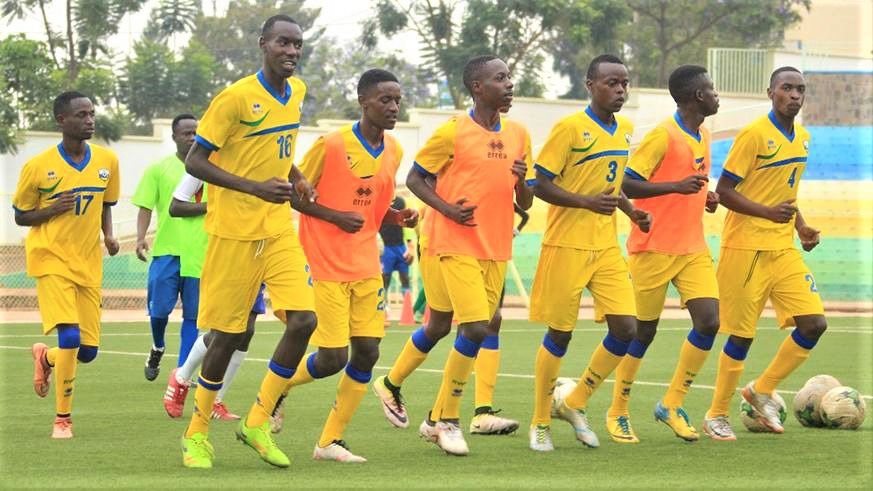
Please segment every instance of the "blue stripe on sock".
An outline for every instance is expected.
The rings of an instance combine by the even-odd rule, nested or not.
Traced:
[[[627,352],[630,343],[621,341],[610,334],[607,334],[603,340],[602,344],[609,352],[617,356],[624,356]]]
[[[368,383],[371,379],[372,373],[358,370],[349,363],[346,366],[345,371],[347,376],[360,383],[364,384]]]
[[[485,337],[482,343],[481,348],[493,350],[499,350],[499,336],[495,335],[490,335]]]
[[[222,382],[214,383],[210,383],[206,381],[201,377],[198,376],[198,384],[202,387],[209,390],[216,391],[220,390],[222,386]]]
[[[742,361],[745,360],[748,354],[748,348],[744,348],[737,345],[733,343],[730,337],[725,344],[723,350],[724,353],[730,357],[738,361]]]
[[[715,336],[708,336],[701,333],[692,328],[687,336],[687,340],[694,346],[702,350],[707,351],[711,350],[715,340]]]
[[[476,343],[468,338],[462,335],[458,335],[455,341],[454,346],[455,350],[464,355],[468,357],[473,358],[477,355],[480,345]]]
[[[318,373],[315,362],[317,354],[317,351],[309,355],[307,359],[306,365],[308,373],[314,378],[312,379],[319,379],[324,377]]]
[[[561,347],[554,343],[548,334],[545,334],[543,341],[543,347],[553,355],[559,358],[563,357],[566,353],[567,349],[566,347]]]
[[[648,345],[643,343],[638,340],[634,339],[629,345],[627,350],[627,354],[636,358],[643,358],[647,350]]]
[[[271,371],[277,375],[283,378],[289,379],[292,377],[296,370],[295,368],[290,368],[284,367],[280,365],[271,359],[268,366]]]
[[[425,328],[421,327],[414,332],[411,337],[411,341],[418,350],[424,353],[428,353],[434,347],[435,343],[428,339],[424,332]]]
[[[811,350],[817,344],[817,340],[810,340],[802,335],[796,327],[792,332],[791,335],[792,340],[799,346],[804,349]]]

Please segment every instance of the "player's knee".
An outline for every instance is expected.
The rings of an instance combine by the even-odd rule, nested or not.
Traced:
[[[502,315],[499,310],[494,314],[494,315],[488,325],[487,332],[488,335],[498,335],[502,324]]]
[[[812,340],[818,340],[824,333],[827,329],[827,324],[825,316],[812,316],[811,318],[807,319],[803,322],[798,324],[798,329],[805,338]]]
[[[253,337],[255,331],[253,322],[248,324],[246,330],[238,348],[236,348],[240,351],[248,351],[249,346],[250,342]]]
[[[296,336],[309,338],[315,330],[317,325],[317,319],[315,313],[310,311],[298,311],[288,315],[287,320],[286,327],[293,332]]]
[[[377,362],[380,354],[378,345],[374,345],[370,346],[367,346],[362,349],[356,347],[353,351],[351,359],[351,364],[355,367],[360,369],[367,368],[372,369]]]
[[[459,332],[465,337],[477,344],[481,344],[484,340],[487,334],[488,322],[486,321],[478,321],[474,322],[464,323],[459,326]]]
[[[77,356],[77,358],[80,363],[88,363],[92,361],[97,357],[98,351],[98,347],[92,346],[82,345],[79,349]]]
[[[621,322],[610,325],[608,331],[613,337],[623,342],[630,342],[636,337],[636,322]]]
[[[568,347],[569,343],[572,338],[572,332],[568,332],[556,330],[550,328],[548,332],[548,336],[554,344],[564,349]]]
[[[326,377],[338,373],[345,367],[348,362],[348,348],[320,350],[317,359],[318,364],[317,369],[319,377]]]
[[[652,343],[657,333],[657,324],[644,321],[640,321],[637,325],[635,339],[641,343],[647,346]]]
[[[694,327],[702,334],[709,336],[716,336],[720,328],[720,323],[718,315],[712,315],[705,318],[697,325]]]
[[[62,349],[72,349],[79,348],[81,344],[81,337],[78,325],[73,324],[57,325],[58,339],[58,347]]]
[[[740,348],[747,350],[749,349],[753,341],[753,338],[748,338],[731,335],[728,340],[734,345]]]

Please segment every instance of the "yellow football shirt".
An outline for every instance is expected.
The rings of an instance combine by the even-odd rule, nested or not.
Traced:
[[[284,94],[278,93],[268,85],[260,71],[236,82],[219,93],[211,102],[198,127],[196,139],[199,144],[212,150],[210,161],[225,171],[256,181],[263,181],[275,177],[287,179],[292,166],[300,120],[301,105],[306,91],[305,83],[294,77],[287,79]],[[235,240],[258,240],[276,236],[292,230],[291,209],[287,203],[281,204],[269,203],[255,196],[218,186],[212,186],[209,205],[205,220],[205,230],[211,234]]]
[[[359,131],[359,122],[344,126],[338,130],[342,134],[351,172],[357,177],[362,178],[370,177],[378,173],[381,166],[381,159],[384,148],[384,141],[378,148],[372,148]],[[301,172],[314,187],[318,184],[323,170],[326,153],[323,137],[319,137],[306,153],[299,167]],[[395,142],[398,163],[402,159],[402,149],[399,143]]]
[[[618,195],[628,158],[630,141],[633,131],[633,125],[628,119],[616,114],[614,124],[610,126],[601,121],[589,108],[564,118],[554,126],[536,161],[536,169],[552,179],[557,186],[569,192],[584,195],[596,195],[613,187],[612,194]],[[547,224],[542,244],[590,250],[599,250],[618,246],[615,214],[609,216],[596,213],[587,209],[564,207],[549,204]]]
[[[735,190],[748,199],[766,206],[773,206],[790,199],[796,199],[799,183],[806,166],[810,137],[808,131],[795,121],[792,133],[782,128],[771,111],[768,115],[761,117],[741,130],[736,137],[724,164],[723,175],[737,182]],[[794,219],[787,223],[782,224],[728,210],[722,236],[722,246],[731,248],[761,250],[779,250],[793,247]]]
[[[659,125],[648,133],[644,137],[637,149],[633,152],[625,169],[626,176],[637,180],[649,180],[660,165],[668,149],[669,134],[663,126]],[[678,128],[692,150],[698,169],[705,157],[706,149],[699,131],[695,134],[685,127],[677,110],[670,123]]]
[[[57,274],[85,287],[101,287],[102,277],[101,227],[103,206],[116,204],[121,189],[117,155],[109,149],[92,144],[86,144],[86,153],[81,163],[74,162],[66,153],[61,143],[30,159],[22,168],[13,201],[14,212],[19,213],[49,207],[62,193],[71,192],[78,195],[74,208],[39,225],[31,227],[25,242],[27,274],[32,277]]]

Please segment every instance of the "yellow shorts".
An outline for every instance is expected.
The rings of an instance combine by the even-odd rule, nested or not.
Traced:
[[[459,323],[489,321],[497,309],[505,278],[506,261],[479,260],[470,256],[445,255],[445,256],[429,256],[427,261],[437,261],[442,281],[437,281],[432,274],[425,283],[427,303],[435,310],[445,312],[453,311]]]
[[[277,237],[254,241],[241,241],[209,235],[207,248],[202,271],[198,323],[202,327],[230,333],[240,333],[245,331],[248,318],[262,282],[266,284],[274,313],[279,319],[285,321],[285,311],[314,311],[314,298],[311,278],[306,258],[296,233],[290,232]]]
[[[543,245],[533,283],[531,297],[530,320],[545,323],[551,328],[562,331],[572,331],[576,324],[583,289],[588,288],[595,301],[595,322],[603,322],[606,315],[636,315],[633,287],[629,278],[628,267],[618,246],[602,250],[585,250],[566,247]]]
[[[384,286],[382,277],[374,277],[351,282],[314,281],[315,311],[318,318],[318,325],[310,340],[310,344],[320,347],[337,348],[348,346],[350,337],[368,337],[383,338],[385,333],[384,322],[385,317]]]
[[[75,324],[79,325],[81,345],[99,347],[101,308],[101,287],[85,287],[59,275],[47,275],[36,278],[36,288],[40,314],[43,325],[43,334],[49,334],[59,324]]]
[[[445,303],[434,303],[438,292],[445,292],[445,288],[442,273],[440,269],[439,260],[437,256],[428,255],[425,247],[421,247],[421,252],[419,258],[419,269],[423,284],[428,307],[434,310],[442,312],[452,312],[451,302],[446,298],[444,293],[441,298],[445,298]]]
[[[655,252],[642,252],[630,255],[628,260],[636,300],[637,318],[642,321],[658,320],[662,312],[669,282],[672,282],[680,294],[682,309],[687,301],[698,298],[718,298],[718,287],[712,258],[708,250],[696,253],[683,255],[672,255]]]
[[[721,294],[720,317],[720,333],[750,338],[755,336],[757,322],[767,300],[770,300],[776,312],[779,326],[785,328],[795,325],[794,316],[824,314],[823,305],[812,274],[803,261],[800,251],[794,248],[774,251],[762,251],[722,248],[718,262],[717,277]]]

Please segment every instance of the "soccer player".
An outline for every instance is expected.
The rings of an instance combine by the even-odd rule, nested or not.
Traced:
[[[302,80],[292,76],[301,56],[303,41],[301,27],[290,16],[279,14],[266,19],[258,42],[263,56],[262,69],[224,89],[212,100],[198,127],[195,143],[186,159],[186,172],[211,184],[205,224],[208,240],[201,278],[202,297],[198,314],[199,324],[214,331],[200,371],[191,422],[182,437],[183,464],[187,467],[211,468],[215,452],[207,438],[214,401],[231,358],[245,337],[247,319],[262,282],[267,284],[275,314],[286,324],[285,331],[271,358],[256,400],[246,418],[241,419],[236,437],[257,451],[263,460],[277,467],[288,467],[291,463],[272,439],[268,420],[277,400],[297,367],[316,324],[313,294],[305,256],[293,228],[289,201],[296,198],[314,200],[314,191],[292,162],[299,125],[300,108],[306,89]]]
[[[455,455],[467,455],[469,450],[459,425],[460,400],[477,356],[488,359],[494,373],[498,357],[486,357],[485,351],[497,351],[497,336],[488,337],[488,324],[496,311],[505,277],[506,262],[512,254],[513,195],[523,209],[531,206],[533,195],[527,181],[534,181],[530,160],[530,137],[525,127],[500,117],[511,106],[513,85],[506,63],[492,55],[473,57],[464,67],[463,82],[473,99],[474,107],[469,113],[457,115],[439,127],[418,153],[407,179],[408,188],[433,210],[428,233],[427,254],[438,259],[438,267],[443,281],[438,284],[425,277],[426,296],[434,312],[454,312],[459,321],[458,335],[446,363],[438,395],[431,411],[419,427],[421,436],[435,443],[446,452]],[[435,188],[426,182],[427,177],[436,177]],[[420,341],[423,336],[417,333],[412,336]]]
[[[775,433],[783,433],[777,404],[772,395],[777,385],[805,361],[827,327],[823,306],[813,275],[792,243],[795,229],[805,252],[811,251],[819,244],[820,232],[807,224],[795,202],[800,179],[806,166],[810,134],[794,120],[804,103],[806,83],[799,69],[787,66],[778,68],[772,73],[767,93],[772,102],[772,110],[741,130],[731,147],[716,189],[722,203],[729,211],[725,220],[717,272],[722,304],[720,311],[720,332],[730,335],[719,358],[716,386],[711,405],[703,423],[703,431],[715,440],[736,440],[728,419],[730,401],[742,374],[746,357],[756,331],[756,323],[768,298],[776,311],[779,325],[783,328],[796,326],[780,347],[770,364],[760,376],[746,385],[741,394],[758,412],[760,422]]]
[[[98,354],[101,308],[102,256],[100,249],[100,231],[108,254],[115,255],[119,249],[118,241],[113,237],[111,207],[119,200],[120,184],[117,155],[107,148],[87,143],[95,132],[95,113],[91,100],[81,92],[69,91],[56,96],[53,105],[53,113],[62,133],[62,141],[27,161],[21,171],[13,201],[16,225],[31,227],[25,242],[27,274],[36,279],[37,297],[45,335],[57,330],[58,346],[49,348],[43,342],[32,345],[34,365],[33,387],[40,398],[48,394],[51,374],[54,369],[56,413],[51,438],[64,439],[73,438],[71,414],[77,363],[90,363]]]
[[[410,291],[409,272],[409,266],[413,260],[411,240],[404,241],[403,227],[390,223],[384,223],[378,231],[384,246],[381,258],[382,275],[384,282],[384,286],[386,293],[390,285],[393,272],[397,270],[401,285],[401,291],[406,302],[406,293]],[[391,204],[391,209],[401,210],[406,208],[405,201],[398,195]],[[390,321],[386,303],[386,322]]]
[[[718,331],[718,290],[713,262],[704,237],[702,215],[705,208],[714,213],[718,202],[718,195],[707,190],[708,175],[711,168],[710,134],[702,125],[705,118],[716,113],[718,108],[718,95],[704,67],[683,64],[671,73],[669,80],[669,90],[678,107],[676,112],[646,135],[626,166],[622,189],[638,208],[652,214],[652,229],[646,234],[634,225],[627,240],[629,264],[637,308],[637,333],[617,369],[612,403],[608,412],[609,427],[611,439],[620,443],[635,443],[639,441],[630,425],[628,407],[631,387],[645,352],[655,335],[669,283],[673,283],[679,291],[683,307],[688,309],[693,326],[681,348],[677,365],[665,397],[655,406],[655,420],[666,423],[679,437],[692,442],[698,439],[698,433],[690,424],[682,403],[696,375],[704,363]]]
[[[578,440],[588,447],[599,447],[599,440],[589,426],[586,409],[589,398],[623,358],[634,335],[636,323],[634,297],[627,266],[617,242],[615,208],[619,208],[644,231],[648,230],[650,216],[645,212],[635,208],[620,192],[633,127],[630,121],[616,114],[627,100],[628,70],[619,58],[606,54],[593,58],[587,70],[586,85],[592,100],[587,108],[564,118],[554,126],[536,161],[536,195],[550,204],[541,252],[532,288],[530,320],[548,324],[548,330],[536,355],[535,372],[535,411],[530,430],[530,448],[536,451],[553,451],[550,428],[551,395],[578,316],[578,310],[583,289],[588,288],[595,301],[595,321],[608,323],[608,334],[594,352],[576,388],[560,403],[557,416],[573,425]],[[607,426],[613,434],[613,426],[619,422],[608,419]]]
[[[168,214],[173,192],[185,172],[184,159],[193,144],[197,126],[197,119],[189,114],[180,114],[172,120],[172,137],[176,147],[176,153],[164,157],[146,168],[132,199],[132,203],[138,207],[136,256],[142,261],[148,262],[149,245],[146,238],[153,210],[157,211],[157,228],[149,267],[147,296],[153,343],[144,368],[145,378],[150,381],[156,380],[160,370],[160,362],[165,350],[165,332],[169,315],[175,307],[178,297],[182,300],[183,319],[181,327],[178,366],[183,364],[197,337],[197,311],[199,291],[199,275],[193,276],[182,258],[194,250],[204,250],[206,245],[202,215],[176,219]]]

